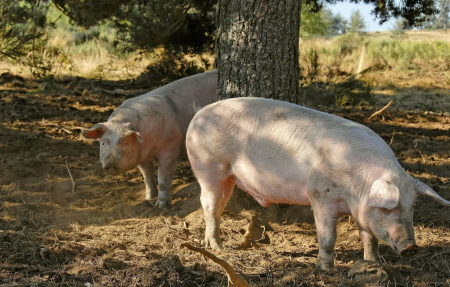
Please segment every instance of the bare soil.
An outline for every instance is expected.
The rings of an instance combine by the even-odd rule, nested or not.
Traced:
[[[200,190],[186,158],[180,160],[174,181],[172,205],[166,209],[154,209],[151,203],[144,201],[144,186],[141,174],[136,169],[117,177],[104,176],[99,159],[97,142],[87,142],[81,138],[80,130],[107,119],[110,113],[126,99],[152,89],[127,82],[113,82],[76,78],[66,78],[53,82],[37,81],[6,74],[0,77],[0,285],[18,283],[28,286],[227,286],[227,277],[221,268],[201,255],[179,246],[186,242],[200,247],[203,242],[205,225],[199,199]],[[356,224],[347,217],[341,217],[338,224],[338,238],[335,250],[335,270],[326,272],[315,269],[318,246],[313,216],[309,206],[280,205],[273,208],[263,208],[244,192],[236,190],[223,215],[221,233],[225,248],[214,254],[224,259],[253,286],[364,286],[349,279],[347,274],[356,261],[364,256]],[[380,135],[392,148],[403,167],[412,175],[430,185],[444,197],[450,200],[450,143],[449,139],[450,117],[447,112],[405,111],[399,105],[400,100],[395,107],[386,111],[372,122],[367,120],[376,108],[321,109],[367,125]],[[402,258],[386,245],[381,244],[380,253],[390,274],[388,286],[450,286],[450,207],[443,206],[429,198],[419,197],[415,205],[414,223],[418,245],[422,247],[417,255],[411,258]],[[68,169],[77,184],[74,192]],[[419,106],[423,99],[417,98]]]

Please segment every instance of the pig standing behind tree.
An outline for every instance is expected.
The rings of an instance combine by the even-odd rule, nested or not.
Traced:
[[[219,228],[221,215],[235,185],[246,191],[264,207],[274,203],[312,205],[319,243],[317,267],[328,270],[334,266],[333,254],[336,237],[336,221],[338,216],[351,214],[357,223],[364,246],[364,260],[379,260],[378,239],[384,241],[403,256],[412,256],[417,252],[413,224],[413,203],[418,194],[428,195],[446,205],[450,203],[425,184],[413,178],[403,170],[388,145],[375,133],[363,125],[332,115],[281,101],[253,98],[237,98],[220,101],[205,107],[198,112],[191,122],[186,135],[186,146],[191,166],[201,186],[201,200],[206,223],[205,242],[213,248],[219,248],[221,243]]]
[[[171,196],[170,188],[179,156],[186,156],[185,141],[186,130],[195,112],[193,105],[194,101],[204,106],[216,101],[217,79],[217,71],[211,71],[181,79],[147,93],[138,97],[127,100],[112,113],[107,122],[97,124],[81,133],[87,139],[100,139],[100,159],[105,173],[111,175],[117,175],[138,166],[143,175],[146,189],[146,201],[157,196],[156,207],[165,207],[170,204]],[[154,161],[159,163],[158,176],[159,194],[156,186]]]

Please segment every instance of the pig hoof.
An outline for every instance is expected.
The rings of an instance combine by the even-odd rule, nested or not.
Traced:
[[[206,243],[205,246],[207,249],[210,245],[211,249],[216,250],[220,250],[221,248],[221,242],[216,240],[210,240],[206,239]]]
[[[209,245],[210,245],[212,250],[220,250],[222,249],[220,244],[215,243],[215,244],[210,243]]]
[[[157,198],[158,194],[159,193],[155,192],[153,193],[146,193],[146,195],[145,200],[150,201],[152,199]]]
[[[333,261],[330,262],[326,260],[318,258],[317,260],[316,267],[316,268],[327,271],[335,268],[334,263]]]
[[[158,208],[164,208],[169,206],[170,204],[170,200],[165,200],[157,199],[156,204],[155,202],[155,207]]]

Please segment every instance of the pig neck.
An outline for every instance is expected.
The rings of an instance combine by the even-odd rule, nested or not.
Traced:
[[[157,148],[155,148],[155,138],[152,138],[152,125],[146,125],[138,128],[138,129],[144,141],[139,143],[140,149],[140,163],[146,162],[152,160],[156,160],[157,156],[156,152]],[[158,140],[157,138],[156,141]]]

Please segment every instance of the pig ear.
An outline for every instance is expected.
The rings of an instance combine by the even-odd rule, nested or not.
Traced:
[[[143,142],[143,140],[140,133],[136,131],[136,130],[132,124],[131,123],[127,123],[123,125],[122,124],[121,130],[126,136],[130,136],[131,135],[136,137],[139,142]]]
[[[376,207],[385,208],[391,210],[398,205],[399,195],[399,189],[393,184],[389,183],[384,180],[378,179],[373,184],[369,193],[366,205],[372,207]]]
[[[105,124],[103,123],[99,123],[88,129],[82,131],[82,136],[87,139],[97,139],[101,137],[106,130],[107,128]]]

